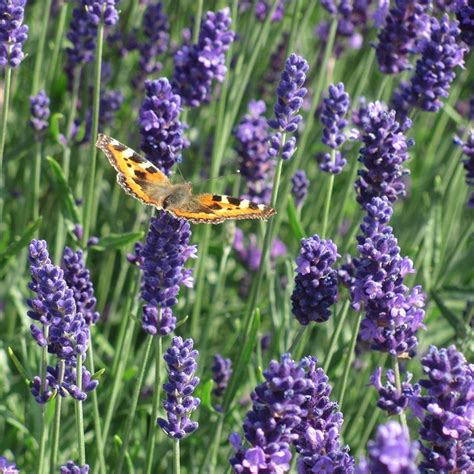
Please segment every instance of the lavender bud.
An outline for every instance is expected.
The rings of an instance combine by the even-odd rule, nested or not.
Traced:
[[[50,114],[50,108],[49,110],[50,101],[46,93],[42,90],[35,96],[30,96],[30,112],[31,116],[30,121],[30,125],[36,133],[37,138],[41,138],[48,126],[48,121]]]
[[[292,194],[294,198],[296,207],[298,208],[302,207],[306,199],[308,193],[309,181],[306,176],[305,170],[297,170],[292,178]]]
[[[28,36],[28,26],[22,24],[24,19],[24,12],[26,0],[0,0],[0,21],[1,25],[0,46],[0,66],[4,67],[8,64],[11,68],[15,68],[24,60],[23,45]]]

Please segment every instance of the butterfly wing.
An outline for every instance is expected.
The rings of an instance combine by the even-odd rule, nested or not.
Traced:
[[[163,199],[166,195],[166,191],[171,184],[167,176],[145,158],[127,146],[108,136],[103,134],[99,134],[96,145],[99,149],[103,151],[111,164],[118,171],[117,181],[125,191],[146,204],[153,205],[161,208]]]
[[[196,223],[211,223],[215,224],[220,223],[226,220],[235,219],[239,220],[244,219],[258,219],[265,220],[273,216],[276,212],[273,208],[244,199],[241,199],[223,195],[201,194],[196,196],[185,206],[177,208],[166,209],[177,217],[186,219]]]

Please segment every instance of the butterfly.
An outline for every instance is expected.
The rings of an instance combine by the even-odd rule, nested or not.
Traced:
[[[99,149],[103,151],[111,164],[118,173],[117,180],[120,185],[126,192],[145,204],[150,205],[170,213],[176,217],[185,219],[194,223],[209,223],[216,224],[232,219],[261,219],[265,220],[273,216],[277,212],[271,207],[247,200],[224,195],[210,194],[211,193],[193,195],[191,183],[174,184],[170,182],[169,178],[148,160],[127,146],[104,134],[99,134],[96,145]]]

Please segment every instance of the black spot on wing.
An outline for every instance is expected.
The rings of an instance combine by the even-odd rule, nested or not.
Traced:
[[[143,157],[141,157],[138,153],[134,152],[132,156],[129,159],[136,163],[142,163],[146,161]]]
[[[223,201],[222,200],[222,196],[218,195],[212,195],[212,200],[216,201],[217,202]]]
[[[146,169],[148,173],[154,174],[158,172],[159,171],[156,167],[152,166],[148,166]]]
[[[259,205],[257,203],[251,202],[250,202],[248,206],[251,210],[257,210],[259,209]]]
[[[134,173],[140,180],[145,180],[147,173],[143,171],[135,170]]]
[[[128,147],[120,143],[113,143],[112,145],[115,150],[119,152],[122,152],[128,148]]]
[[[214,204],[208,205],[209,209],[214,210],[222,210],[222,206],[221,205],[217,203],[212,203]]]
[[[227,200],[229,204],[237,206],[240,205],[241,201],[239,198],[229,197],[228,196]]]

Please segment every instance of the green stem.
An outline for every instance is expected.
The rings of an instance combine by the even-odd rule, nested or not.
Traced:
[[[3,168],[3,161],[6,138],[6,134],[7,122],[10,98],[11,84],[11,78],[12,70],[8,63],[5,67],[4,92],[3,95],[3,105],[1,115],[0,138],[0,190],[4,190],[4,177],[6,174]],[[3,200],[2,193],[0,193],[0,223],[3,222]]]
[[[401,393],[402,393],[402,387],[400,374],[398,357],[394,356],[396,357],[391,358],[393,359],[393,366],[395,377],[395,382],[397,390]],[[400,420],[403,427],[408,430],[406,415],[404,410],[402,410],[400,414]]]
[[[173,443],[173,473],[176,474],[180,474],[180,443],[179,439],[175,439]]]
[[[197,44],[200,30],[202,13],[203,9],[203,0],[198,0],[197,5],[197,11],[196,11],[194,27],[193,32],[193,44]]]
[[[93,390],[91,395],[93,408],[94,418],[95,439],[97,446],[97,450],[99,461],[100,470],[102,474],[106,474],[106,467],[104,453],[104,441],[102,433],[101,424],[101,420],[99,411],[98,402],[97,391]],[[90,334],[89,345],[88,349],[89,351],[89,364],[91,373],[94,374],[95,370],[94,356],[92,340],[92,334]]]
[[[47,429],[45,417],[45,406],[43,403],[41,406],[41,435],[39,447],[38,466],[38,474],[41,474],[44,463],[45,450],[46,446],[47,433]],[[41,364],[40,373],[41,379],[40,390],[40,394],[43,394],[45,389],[46,383],[46,379],[48,356],[47,346],[42,348],[41,355]],[[47,340],[49,335],[49,326],[44,324],[43,329],[43,334],[45,339]]]
[[[366,429],[364,431],[362,435],[362,437],[359,437],[360,443],[358,447],[357,448],[357,453],[359,453],[366,448],[367,442],[373,430],[378,418],[380,414],[380,410],[374,409],[371,417],[369,421],[366,425]]]
[[[148,474],[152,473],[153,459],[157,429],[156,426],[156,422],[158,415],[158,410],[160,402],[161,384],[162,360],[162,337],[158,335],[159,336],[155,336],[155,383],[153,395],[152,408],[148,438],[148,443],[146,461],[146,468],[145,472]],[[158,321],[161,319],[161,307],[159,310]]]
[[[345,364],[344,369],[342,381],[339,392],[337,398],[339,405],[342,409],[348,378],[349,373],[352,361],[352,357],[354,352],[360,325],[362,318],[362,312],[359,311],[357,314],[357,319],[356,319],[353,331],[349,350],[346,356]]]
[[[291,345],[287,351],[289,353],[293,353],[293,352],[298,345],[301,340],[304,333],[307,327],[308,326],[301,326],[298,331]]]
[[[79,453],[79,460],[80,466],[84,466],[86,462],[85,449],[84,429],[83,408],[81,400],[77,400],[75,405],[76,407],[76,425],[77,437]],[[77,386],[80,391],[82,391],[82,355],[78,353],[77,357],[76,374],[77,382]]]
[[[135,384],[131,403],[124,433],[124,437],[120,452],[119,462],[116,470],[117,474],[121,474],[124,460],[128,447],[132,430],[140,392],[142,386],[152,344],[154,335],[149,335],[146,342],[145,351],[142,361],[142,365],[139,373],[139,377]]]
[[[59,16],[58,25],[56,30],[56,34],[54,42],[54,47],[50,64],[49,69],[48,79],[48,83],[51,83],[54,78],[56,77],[55,73],[57,68],[58,60],[61,49],[62,43],[62,39],[64,31],[67,18],[68,8],[69,2],[63,2],[60,8],[61,8]]]
[[[324,362],[323,367],[325,372],[327,372],[329,368],[332,358],[334,351],[336,345],[343,327],[350,305],[350,301],[346,300],[343,307],[338,316],[337,320],[337,324],[335,329],[333,332]]]
[[[208,459],[207,455],[204,462],[204,466],[201,466],[201,472],[207,472],[210,474],[214,474],[216,466],[217,459],[217,455],[221,438],[224,421],[224,415],[219,413],[219,420],[211,446],[210,450],[208,452],[208,456],[210,453],[210,460],[209,464],[207,463]]]
[[[321,233],[322,239],[326,237],[328,221],[329,212],[330,208],[335,176],[334,173],[330,173],[328,188],[325,201],[323,218],[322,223],[322,229]],[[334,164],[336,160],[336,150],[332,149],[331,152],[331,162]]]
[[[36,144],[35,163],[34,169],[33,190],[32,208],[33,221],[37,220],[39,216],[40,187],[41,173],[41,155],[42,149],[41,142],[38,141]]]
[[[95,61],[94,76],[94,91],[92,116],[91,139],[91,160],[89,170],[89,176],[84,213],[84,242],[87,242],[91,229],[92,211],[93,207],[96,175],[97,150],[95,143],[98,134],[101,84],[102,55],[103,49],[104,27],[103,18],[98,25],[97,41],[97,45]]]
[[[38,91],[39,85],[42,77],[42,70],[44,55],[44,49],[48,26],[49,17],[51,8],[52,0],[45,0],[40,6],[43,19],[41,26],[40,34],[37,47],[34,68],[32,86],[31,93],[35,95]]]
[[[62,397],[57,393],[56,400],[53,429],[52,432],[52,442],[51,451],[50,472],[56,472],[57,468],[58,451],[61,419]],[[64,377],[65,365],[65,361],[60,359],[59,365],[58,382],[58,386],[61,386]]]

